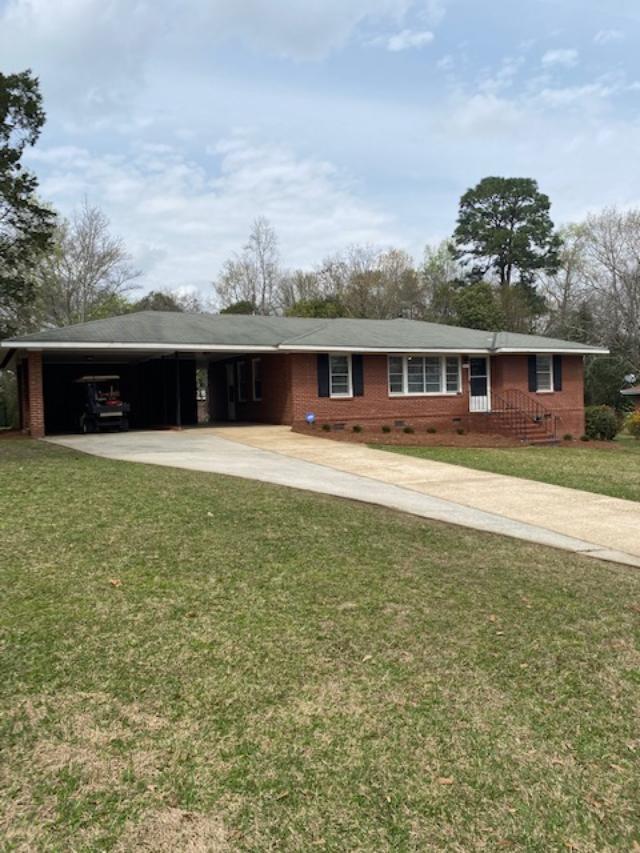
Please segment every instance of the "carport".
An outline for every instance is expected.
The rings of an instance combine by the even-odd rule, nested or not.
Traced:
[[[5,359],[4,367],[17,372],[21,428],[36,436],[78,432],[85,401],[85,388],[78,380],[86,376],[114,375],[119,377],[121,394],[131,407],[129,421],[131,428],[141,429],[189,426],[197,424],[196,373],[197,360],[193,355],[176,352],[151,353],[132,350],[120,351],[116,354],[108,351],[86,350],[44,350],[10,351]]]
[[[267,341],[254,344],[247,340],[244,328],[246,317],[225,318],[164,312],[140,312],[62,328],[53,328],[3,341],[0,368],[14,370],[17,376],[21,429],[35,437],[79,432],[86,399],[86,386],[77,381],[85,377],[118,377],[120,398],[130,405],[129,426],[133,429],[157,429],[193,426],[200,422],[242,419],[280,422],[288,400],[288,384],[283,382],[283,368],[288,356],[276,354],[276,335],[267,330]],[[262,400],[263,380],[274,391]]]
[[[106,353],[86,355],[81,359],[69,353],[43,353],[42,380],[44,411],[44,428],[46,434],[77,432],[84,404],[84,387],[76,381],[87,375],[119,375],[121,396],[131,405],[130,426],[136,430],[197,424],[196,401],[196,359],[175,353],[154,356],[130,352],[119,354],[115,360]]]

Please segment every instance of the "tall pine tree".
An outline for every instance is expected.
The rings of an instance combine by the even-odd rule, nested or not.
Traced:
[[[20,330],[20,310],[32,302],[34,285],[30,270],[40,254],[48,248],[53,233],[55,214],[38,200],[36,193],[38,184],[36,176],[25,168],[22,161],[25,150],[36,143],[45,120],[38,80],[28,71],[7,75],[0,73],[0,336]]]

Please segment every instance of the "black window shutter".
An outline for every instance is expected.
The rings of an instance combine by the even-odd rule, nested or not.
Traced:
[[[352,356],[352,373],[353,395],[356,396],[364,396],[363,356],[360,354],[356,354]]]
[[[537,391],[537,371],[536,356],[531,354],[528,358],[528,389],[531,393]]]
[[[329,354],[318,354],[317,359],[318,397],[330,397],[329,382]]]
[[[553,356],[553,379],[554,391],[562,391],[562,356],[558,354]]]

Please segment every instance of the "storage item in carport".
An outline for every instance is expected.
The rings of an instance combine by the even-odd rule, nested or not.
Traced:
[[[85,393],[84,410],[80,419],[81,430],[85,433],[93,433],[105,429],[128,430],[129,424],[128,417],[130,410],[130,404],[121,400],[120,389],[120,377],[116,375],[101,375],[97,376],[84,376],[75,381],[85,387]]]

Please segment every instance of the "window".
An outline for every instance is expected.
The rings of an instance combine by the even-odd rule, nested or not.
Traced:
[[[352,397],[351,357],[349,355],[330,355],[329,361],[330,397]]]
[[[460,378],[460,361],[458,357],[447,357],[445,367],[446,375],[446,393],[458,393],[461,387]]]
[[[252,379],[253,401],[262,401],[262,378],[261,359],[257,358],[252,360]]]
[[[391,356],[388,361],[389,383],[389,389],[390,393],[404,393],[404,358],[396,356]]]
[[[551,355],[536,355],[536,387],[539,392],[549,392],[553,391],[553,363]]]
[[[459,393],[461,388],[460,367],[460,357],[422,356],[390,356],[388,360],[389,395],[420,395],[455,394]]]
[[[238,361],[237,366],[238,402],[246,402],[248,393],[247,372],[247,363],[244,361]]]

